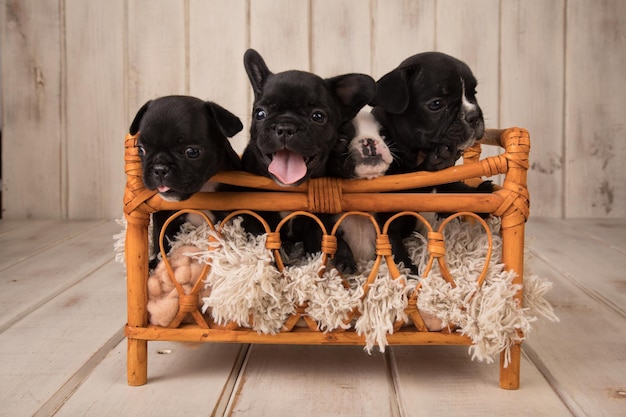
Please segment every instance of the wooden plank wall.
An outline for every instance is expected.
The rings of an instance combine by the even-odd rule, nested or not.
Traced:
[[[626,2],[619,0],[246,0],[110,0],[106,2],[74,0],[1,0],[1,58],[3,149],[3,217],[8,218],[119,218],[124,183],[122,141],[135,112],[146,100],[168,94],[188,94],[217,101],[238,115],[248,125],[251,93],[241,60],[246,47],[258,48],[272,70],[305,69],[326,76],[347,72],[364,72],[378,78],[411,54],[432,49],[450,53],[469,63],[479,80],[478,95],[489,127],[523,126],[531,130],[532,140],[530,183],[532,216],[617,218],[626,216],[626,171],[619,166],[626,157],[623,110],[626,106],[626,87],[621,72],[626,65]],[[240,152],[247,139],[246,130],[233,140]]]

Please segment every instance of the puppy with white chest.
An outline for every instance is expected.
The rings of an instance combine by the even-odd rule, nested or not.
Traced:
[[[373,103],[373,113],[382,126],[388,143],[396,156],[387,174],[405,173],[417,171],[436,171],[453,166],[460,157],[463,150],[471,146],[484,135],[485,128],[483,114],[476,98],[477,81],[469,67],[463,62],[451,56],[437,52],[426,52],[409,57],[396,68],[377,81],[377,93]],[[414,228],[412,219],[401,218],[390,228],[389,233],[395,257],[407,266],[412,266],[402,242]],[[435,187],[438,192],[493,192],[491,181],[485,181],[477,189],[461,183],[447,184]],[[412,267],[413,273],[418,272]]]
[[[327,175],[348,179],[372,179],[385,175],[393,159],[392,155],[381,133],[381,126],[371,113],[371,107],[365,106],[352,121],[350,125],[344,127],[344,136],[340,138],[329,158],[327,166]],[[357,263],[370,261],[375,259],[375,251],[376,231],[370,219],[366,217],[357,215],[350,215],[343,220],[337,232],[337,251],[333,260],[335,266],[341,273],[354,273],[357,269]],[[333,220],[338,220],[338,216]]]
[[[250,49],[244,54],[244,65],[254,93],[254,99],[249,142],[242,157],[242,166],[245,171],[272,178],[280,186],[296,186],[311,178],[326,176],[327,161],[341,134],[342,127],[349,123],[363,106],[374,98],[376,86],[373,78],[364,74],[347,74],[325,79],[309,72],[292,70],[276,73],[271,72],[257,51]],[[282,230],[281,237],[286,245],[303,243],[305,253],[319,252],[321,233],[317,226],[311,219],[298,217]],[[278,213],[262,213],[271,226],[275,227],[280,218]],[[247,224],[246,228],[254,232],[254,226]]]
[[[143,172],[143,182],[147,189],[156,190],[163,199],[173,201],[182,201],[201,191],[214,191],[219,187],[209,179],[221,170],[241,170],[241,161],[231,146],[228,139],[243,129],[240,119],[216,103],[187,96],[167,96],[148,101],[138,111],[129,129],[131,134],[138,134],[137,145]],[[155,246],[163,225],[172,212],[167,210],[153,213],[153,234]],[[168,227],[167,236],[171,237],[185,221],[193,221],[192,216],[181,216]],[[169,248],[168,238],[164,242],[167,251]]]

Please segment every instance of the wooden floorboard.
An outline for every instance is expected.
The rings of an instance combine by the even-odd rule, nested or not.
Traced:
[[[434,347],[430,346],[403,346],[391,348],[398,395],[403,417],[440,416],[450,416],[481,417],[485,416],[516,417],[568,417],[572,414],[554,393],[550,386],[529,360],[524,357],[522,361],[521,389],[510,391],[499,388],[499,366],[495,363],[490,364],[470,361],[467,347],[451,346]]]
[[[205,416],[391,416],[410,417],[440,415],[451,416],[626,416],[626,331],[624,312],[626,308],[626,220],[587,219],[563,220],[530,218],[527,231],[530,272],[553,281],[554,287],[548,295],[561,321],[555,324],[544,320],[537,321],[523,346],[520,390],[508,391],[498,388],[498,365],[472,362],[465,347],[390,347],[386,353],[366,354],[360,347],[215,344],[189,345],[170,342],[149,342],[148,385],[130,388],[126,382],[126,343],[121,332],[126,318],[124,267],[114,262],[113,237],[121,229],[114,221],[0,221],[0,343],[3,355],[0,364],[0,416],[177,416],[182,415]]]
[[[2,249],[0,252],[0,271],[7,268],[12,265],[30,259],[36,254],[48,248],[66,241],[77,235],[89,233],[91,229],[104,223],[101,221],[70,221],[62,222],[49,220],[6,222],[0,222],[0,224],[16,224],[18,227],[5,226],[0,228],[0,246]]]
[[[359,346],[300,346],[256,345],[252,347],[241,376],[241,383],[237,388],[228,411],[227,416],[269,416],[286,417],[295,415],[310,416],[347,416],[362,417],[397,416],[397,407],[386,362],[382,354],[369,355]]]
[[[626,282],[624,274],[626,270],[626,255],[607,242],[619,242],[624,239],[623,228],[608,229],[603,240],[592,238],[580,228],[563,221],[555,221],[544,219],[534,219],[527,227],[526,236],[530,243],[530,250],[533,256],[543,260],[558,270],[560,274],[589,295],[601,303],[605,304],[626,318]]]
[[[51,399],[60,390],[65,390],[69,395],[81,381],[75,378],[75,374],[89,375],[83,368],[94,355],[98,355],[102,347],[108,344],[111,338],[116,334],[122,337],[120,331],[125,321],[125,284],[120,265],[111,261],[10,327],[0,335],[3,359],[0,363],[0,381],[3,388],[0,392],[0,403],[6,416],[32,416]],[[64,398],[59,398],[57,406],[61,405]]]
[[[556,243],[557,225],[564,226],[562,222],[541,221],[530,224],[529,234],[534,237],[531,244],[532,254],[528,262],[530,271],[553,282],[554,286],[547,296],[560,319],[560,323],[538,322],[523,347],[526,352],[544,374],[555,391],[577,416],[611,416],[626,415],[626,324],[622,312],[625,307],[623,303],[616,308],[606,299],[616,299],[610,284],[617,284],[620,279],[622,288],[626,288],[626,279],[623,274],[626,257],[604,242],[599,243],[592,249],[588,239],[571,239],[570,235],[576,227],[568,227],[560,236],[569,241],[561,243],[562,250],[543,250],[548,242]],[[618,241],[619,228],[609,229],[605,236],[607,242]],[[601,263],[595,270],[591,264],[580,258],[591,258]],[[606,264],[600,261],[606,256]],[[537,253],[542,249],[541,258]]]
[[[148,385],[129,388],[126,378],[126,340],[110,352],[98,367],[54,416],[59,417],[94,416],[131,416],[162,417],[185,416],[211,416],[222,400],[226,403],[230,395],[228,382],[232,372],[236,376],[242,361],[237,359],[246,345],[232,344],[210,344],[188,345],[171,342],[150,342],[148,360]]]
[[[38,238],[29,238],[25,241],[20,241],[20,246],[29,242],[38,249],[32,251],[22,250],[31,256],[15,263],[7,262],[12,265],[0,271],[3,278],[0,282],[0,333],[12,324],[82,280],[114,258],[112,235],[120,230],[119,226],[112,222],[95,224],[78,222],[66,224],[67,232],[61,233],[57,228],[54,244],[47,243],[44,250]],[[123,274],[122,267],[118,264],[117,279]],[[46,227],[47,231],[57,227]]]

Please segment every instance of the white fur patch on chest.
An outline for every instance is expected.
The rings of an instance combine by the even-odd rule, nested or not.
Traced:
[[[478,108],[477,104],[473,103],[470,102],[467,96],[466,90],[465,87],[465,83],[463,79],[461,79],[462,89],[462,108],[463,114],[466,114],[477,110]]]
[[[341,224],[341,229],[344,233],[343,238],[350,248],[356,261],[368,261],[375,258],[375,251],[376,231],[373,224],[369,218],[357,215],[353,215],[345,218]]]

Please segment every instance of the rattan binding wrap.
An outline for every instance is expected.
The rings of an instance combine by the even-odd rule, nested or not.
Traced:
[[[142,181],[141,163],[137,153],[136,136],[128,135],[125,142],[125,168],[127,184],[124,196],[124,211],[128,224],[126,239],[128,318],[126,333],[128,340],[128,381],[130,385],[141,385],[147,383],[147,341],[155,340],[218,342],[312,344],[363,344],[363,339],[352,331],[320,332],[309,321],[307,329],[293,326],[298,319],[305,318],[303,306],[298,306],[298,313],[288,320],[283,331],[275,335],[260,334],[250,329],[233,326],[217,326],[204,320],[198,311],[194,296],[199,289],[198,284],[190,295],[180,291],[179,313],[168,328],[148,325],[146,280],[148,276],[148,227],[151,213],[160,210],[200,210],[293,211],[295,216],[313,213],[328,213],[367,216],[367,212],[395,212],[399,215],[413,215],[422,220],[417,212],[453,212],[459,215],[472,216],[471,212],[489,213],[501,217],[502,259],[507,268],[517,272],[516,283],[523,283],[524,225],[529,215],[529,197],[526,180],[530,145],[528,132],[517,127],[505,130],[488,129],[482,141],[464,152],[464,164],[433,173],[420,172],[387,176],[371,180],[345,180],[334,178],[312,179],[297,187],[279,187],[271,179],[242,172],[221,172],[212,179],[218,182],[262,190],[258,192],[227,192],[199,193],[182,203],[164,201],[155,191],[147,190]],[[470,344],[472,340],[453,332],[429,332],[416,307],[418,292],[414,292],[406,310],[415,325],[410,331],[397,331],[387,337],[389,344],[417,345],[422,344]],[[504,184],[491,194],[435,194],[401,193],[402,190],[442,184],[457,181],[475,182],[482,177],[488,177],[504,173]],[[373,219],[377,232],[375,270],[384,258],[394,279],[399,275],[392,258],[386,223],[381,230]],[[515,390],[519,385],[520,345],[515,345],[511,352],[511,363],[505,368],[501,359],[500,386]],[[429,269],[436,261],[443,271],[447,271],[443,258],[445,251],[442,228],[433,231],[424,219],[428,229]],[[266,229],[268,233],[266,247],[276,252],[277,268],[283,268],[278,251],[280,245],[279,230]],[[322,245],[324,256],[332,256],[336,247],[335,233],[341,217],[332,231],[325,231]],[[480,159],[481,144],[500,146],[505,151],[497,156]],[[197,324],[178,326],[182,319],[190,314]],[[444,272],[444,278],[454,286],[454,279]],[[391,192],[383,196],[376,193]],[[375,276],[373,271],[367,282]],[[395,328],[400,330],[401,322]]]

